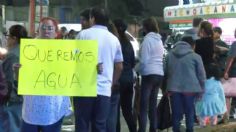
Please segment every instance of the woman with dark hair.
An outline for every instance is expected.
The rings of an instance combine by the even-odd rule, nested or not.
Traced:
[[[17,87],[14,82],[15,82],[13,74],[13,64],[19,63],[20,40],[22,38],[27,38],[27,33],[26,28],[20,25],[12,25],[9,30],[9,34],[6,35],[7,39],[7,48],[8,52],[4,58],[3,62],[2,63],[3,73],[4,73],[7,84],[7,94],[4,100],[4,104],[0,106],[0,131],[7,132],[18,132],[20,131],[21,119],[22,101],[23,101],[22,97],[17,95]]]
[[[207,21],[202,21],[204,22],[201,22],[199,29],[199,33],[200,39],[196,40],[196,45],[195,52],[201,56],[203,61],[204,66],[206,67],[206,66],[214,61],[213,57],[214,53],[214,49],[213,32],[212,25],[211,23]]]
[[[136,132],[137,130],[136,125],[133,114],[132,106],[133,94],[134,94],[133,87],[134,82],[133,69],[135,65],[135,61],[134,50],[129,40],[126,35],[125,30],[126,32],[127,27],[126,23],[121,19],[116,19],[115,21],[114,19],[114,24],[117,29],[119,36],[119,40],[121,45],[124,62],[123,60],[123,70],[119,80],[120,87],[119,85],[120,97],[120,103],[122,110],[123,115],[126,121],[130,132]]]
[[[115,131],[119,132],[120,130],[120,123],[118,118],[120,117],[120,106],[119,108],[120,98],[119,85],[117,84],[118,85],[113,85],[112,87],[110,103],[110,108],[108,109],[110,109],[107,120],[106,121],[106,131],[109,132],[117,132]],[[119,38],[119,35],[116,27],[113,22],[114,21],[109,20],[107,27],[109,32],[110,32],[115,36],[118,38]]]
[[[142,77],[141,86],[140,110],[140,119],[139,132],[145,132],[146,130],[147,119],[148,109],[149,109],[150,128],[150,132],[155,132],[157,128],[157,115],[156,111],[157,101],[158,89],[162,81],[164,73],[163,68],[163,61],[164,49],[160,34],[157,32],[159,32],[158,25],[154,17],[151,17],[144,20],[143,23],[144,39],[141,45],[140,54],[140,61],[139,70],[138,70]]]

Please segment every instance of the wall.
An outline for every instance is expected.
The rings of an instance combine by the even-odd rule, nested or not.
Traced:
[[[16,7],[10,6],[6,6],[6,13],[5,11],[6,15],[6,20],[15,21],[28,21],[29,12],[29,8],[28,6],[22,7]]]

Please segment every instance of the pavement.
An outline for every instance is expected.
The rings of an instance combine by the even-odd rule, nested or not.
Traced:
[[[74,123],[74,117],[72,116],[68,118],[66,118],[65,117],[64,122],[62,126],[62,132],[74,132],[75,130],[74,126],[75,128],[73,121]],[[120,118],[121,124],[121,132],[129,132],[128,127],[126,124],[126,123],[123,116],[121,116],[121,120]],[[122,113],[120,114],[122,115]]]
[[[215,126],[209,126],[202,128],[196,124],[195,123],[194,130],[196,132],[236,132],[236,119],[232,119],[234,118],[230,119],[229,123]],[[69,117],[67,117],[65,118],[62,126],[62,132],[74,132],[75,130],[74,121],[74,117],[73,115]],[[121,112],[120,120],[121,122],[121,132],[129,132],[128,127]],[[181,126],[181,132],[184,132],[185,128],[184,124],[184,120]],[[158,131],[159,132],[172,132],[172,130],[170,127],[168,130]],[[162,95],[160,94],[158,95],[158,99],[159,101]],[[147,128],[149,128],[148,125]],[[160,93],[162,92],[158,92]]]
[[[222,125],[212,126],[208,126],[204,128],[200,128],[199,126],[195,126],[194,131],[197,132],[236,132],[236,122],[230,122],[230,123]],[[74,132],[74,125],[63,125],[62,130],[62,132]],[[122,120],[122,125],[121,132],[129,132],[127,125],[126,126]],[[157,131],[160,132],[172,132],[172,129],[171,128],[161,131]],[[184,132],[185,129],[183,125],[181,128],[181,132]]]
[[[74,117],[73,115],[69,117],[66,117],[63,122],[62,128],[62,132],[74,132],[75,130],[74,121]],[[121,114],[120,118],[121,124],[121,132],[129,132],[129,130],[124,118],[122,114],[122,110],[120,113],[121,113],[120,116]],[[159,90],[158,99],[158,103],[161,98],[162,97],[161,90]]]

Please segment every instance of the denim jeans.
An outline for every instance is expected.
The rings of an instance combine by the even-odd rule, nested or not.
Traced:
[[[155,132],[157,129],[157,108],[157,98],[159,87],[162,81],[163,77],[164,76],[156,75],[148,75],[146,76],[142,76],[141,89],[140,109],[140,121],[139,132],[146,132],[147,117],[147,113],[149,116],[150,124],[149,132]],[[149,114],[148,113],[149,110]]]
[[[116,132],[117,126],[118,111],[119,105],[120,95],[119,91],[114,91],[111,96],[110,107],[109,116],[108,116],[106,124],[107,125],[106,129],[107,128],[106,132]]]
[[[195,109],[194,105],[195,95],[189,95],[181,93],[174,92],[172,93],[171,94],[171,98],[172,116],[173,128],[173,132],[180,132],[180,122],[183,118],[183,114],[185,114],[186,122],[186,132],[193,132],[194,118],[194,109]]]
[[[27,123],[23,121],[22,123],[21,132],[59,132],[61,131],[61,127],[63,119],[62,117],[60,120],[53,124],[49,125],[35,125]]]
[[[21,123],[22,121],[21,117],[22,113],[22,103],[9,103],[9,105],[8,106],[4,105],[0,106],[0,132],[20,132]]]
[[[186,4],[190,4],[189,0],[183,0],[183,3]]]
[[[110,97],[99,95],[96,97],[76,97],[73,99],[74,103],[75,124],[75,132],[89,132],[90,122],[92,127],[92,132],[106,132],[106,121],[108,116],[110,104]]]

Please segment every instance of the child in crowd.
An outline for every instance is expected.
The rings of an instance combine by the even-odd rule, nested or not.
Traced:
[[[196,114],[199,118],[200,126],[204,127],[205,126],[206,126],[208,121],[210,121],[211,125],[216,125],[217,123],[217,116],[220,115],[224,114],[226,111],[226,106],[225,97],[222,85],[220,81],[220,70],[218,65],[211,63],[206,67],[207,69],[205,70],[209,72],[205,73],[207,74],[207,80],[205,83],[205,89],[204,93],[201,98],[198,99],[195,105],[196,109]]]

